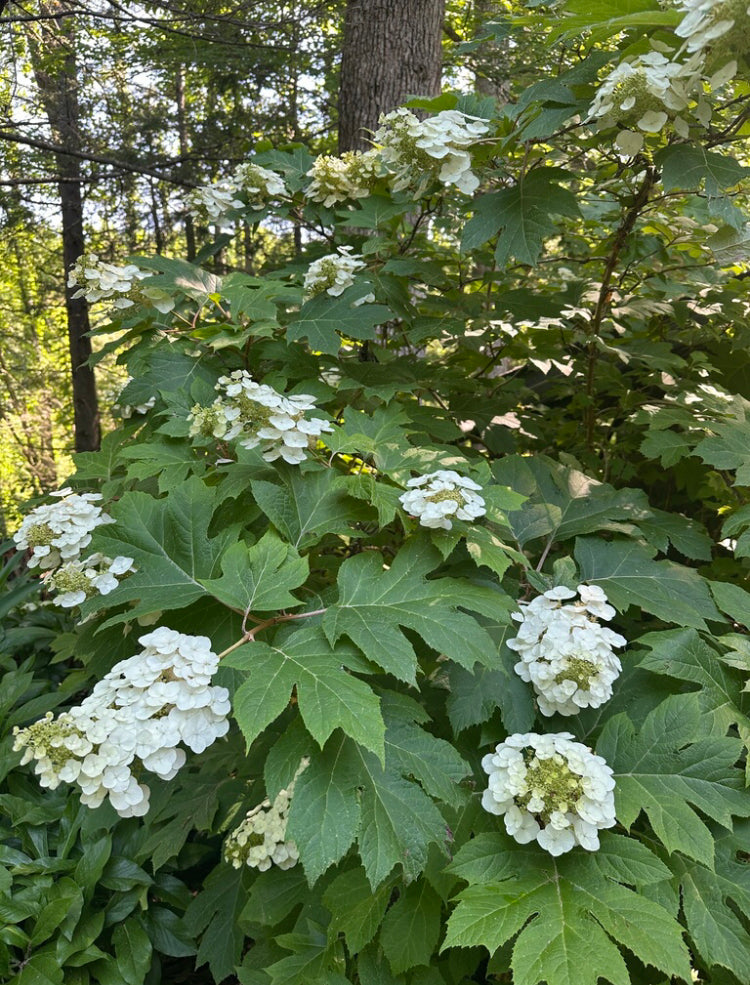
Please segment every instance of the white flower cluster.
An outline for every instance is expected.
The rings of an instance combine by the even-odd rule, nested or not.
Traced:
[[[341,157],[322,155],[316,158],[307,174],[312,180],[304,193],[312,201],[321,203],[328,208],[342,201],[366,197],[371,191],[382,170],[379,151],[374,150],[364,152],[358,151],[345,152]]]
[[[78,784],[82,803],[94,809],[107,798],[121,817],[142,816],[148,811],[150,789],[137,779],[144,768],[166,781],[174,777],[186,760],[185,751],[177,746],[181,742],[198,754],[228,731],[227,715],[230,709],[227,689],[209,684],[219,664],[208,638],[183,635],[165,627],[139,638],[144,651],[117,664],[79,705],[54,718],[52,713],[24,730],[14,728],[14,751],[25,749],[22,764],[36,759],[35,771],[43,787],[54,789],[62,782]]]
[[[670,61],[660,52],[652,51],[628,61],[618,64],[603,81],[590,108],[590,117],[599,119],[602,126],[611,126],[617,123],[634,121],[636,130],[626,129],[620,132],[616,141],[618,149],[627,154],[637,153],[643,145],[643,133],[658,133],[671,117],[678,131],[687,136],[689,126],[682,118],[675,115],[687,109],[691,94],[700,80],[700,65],[694,61],[684,64]]]
[[[135,571],[132,557],[120,556],[113,559],[96,552],[84,560],[72,560],[63,564],[48,576],[45,583],[46,588],[57,593],[54,603],[64,608],[68,608],[80,605],[88,598],[96,594],[107,595],[118,586],[118,578]]]
[[[99,525],[114,522],[111,517],[94,504],[103,497],[97,493],[75,494],[67,487],[50,495],[58,497],[57,502],[37,507],[26,516],[13,538],[19,551],[32,550],[32,556],[28,563],[30,568],[39,567],[43,570],[55,568],[67,561],[77,560],[90,542],[93,530]]]
[[[276,172],[248,162],[238,166],[230,177],[199,187],[187,195],[187,203],[190,213],[199,219],[216,225],[220,232],[232,232],[234,228],[234,218],[232,214],[238,210],[244,210],[249,207],[257,211],[262,210],[270,199],[286,194],[287,190],[283,180]]]
[[[393,188],[398,190],[414,185],[420,187],[438,178],[444,185],[453,185],[465,194],[473,194],[480,182],[471,170],[471,157],[468,149],[483,135],[488,132],[488,124],[484,119],[468,116],[456,110],[443,111],[422,122],[406,108],[401,107],[381,117],[379,127],[373,137],[380,150],[381,161],[394,173]]]
[[[71,296],[75,298],[83,297],[90,303],[113,299],[112,306],[117,309],[124,309],[132,306],[139,302],[149,303],[163,313],[171,311],[175,305],[174,299],[165,291],[159,288],[149,286],[145,281],[152,275],[133,264],[120,266],[102,261],[94,254],[84,254],[71,267],[68,277],[68,286],[80,288]]]
[[[597,619],[609,620],[616,614],[602,589],[597,586],[578,585],[580,600],[572,604],[562,604],[566,600],[574,598],[576,593],[564,587],[551,589],[528,603],[521,603],[522,612],[513,614],[513,618],[520,622],[518,635],[506,644],[522,658],[513,668],[521,679],[532,684],[536,692],[540,711],[545,717],[553,714],[572,715],[587,707],[599,707],[612,696],[612,684],[621,672],[621,663],[612,648],[626,645],[626,639],[600,624]]]
[[[578,845],[592,852],[599,848],[598,830],[615,825],[614,782],[612,771],[604,760],[581,743],[573,741],[570,733],[545,734],[527,733],[512,735],[482,759],[482,767],[489,776],[488,787],[482,795],[482,807],[492,814],[503,815],[507,832],[522,845],[535,839],[540,846],[555,857]]]
[[[240,868],[243,864],[261,871],[267,870],[274,864],[284,870],[294,866],[300,857],[295,841],[286,840],[286,827],[296,780],[309,763],[309,759],[303,758],[289,787],[280,791],[272,803],[268,798],[247,813],[246,817],[227,839],[224,850],[225,860],[235,868]]]
[[[732,69],[728,74],[733,75],[737,70],[736,56],[740,54],[747,55],[748,49],[747,39],[750,32],[750,4],[745,0],[681,0],[677,5],[684,13],[683,19],[675,29],[675,34],[685,40],[685,49],[692,54],[708,55],[711,65],[723,64],[731,58]]]
[[[470,521],[486,514],[484,499],[478,493],[483,488],[472,480],[462,476],[453,470],[438,470],[438,471],[411,479],[406,483],[410,490],[399,497],[401,503],[406,512],[418,518],[421,526],[448,530],[452,528],[451,518]]]
[[[312,262],[306,272],[303,285],[306,298],[313,297],[325,291],[330,296],[338,297],[348,288],[354,284],[354,274],[366,268],[367,264],[363,260],[361,255],[352,253],[352,246],[338,247],[338,253],[324,256]],[[355,302],[355,306],[374,301],[375,295],[371,293]]]
[[[215,388],[222,394],[208,407],[194,406],[189,416],[191,436],[201,435],[228,441],[241,436],[240,446],[247,448],[262,447],[264,460],[271,462],[281,457],[290,464],[298,464],[304,460],[308,449],[322,434],[334,430],[329,422],[319,418],[305,419],[305,412],[315,408],[315,398],[305,394],[285,396],[266,384],[258,384],[246,370],[237,370],[228,377],[220,377]]]
[[[702,126],[708,126],[713,111],[706,94],[724,87],[737,73],[738,59],[748,55],[747,37],[750,32],[750,5],[747,0],[679,0],[678,6],[685,16],[675,29],[676,37],[684,40],[681,49],[669,58],[662,52],[668,50],[664,44],[655,44],[652,51],[631,58],[617,65],[602,82],[589,111],[589,119],[598,120],[602,128],[620,124],[626,127],[618,134],[616,145],[621,154],[631,156],[639,152],[644,142],[644,134],[658,134],[669,121],[679,137],[688,138],[690,133],[689,116]]]

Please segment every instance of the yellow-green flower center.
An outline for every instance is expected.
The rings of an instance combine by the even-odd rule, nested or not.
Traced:
[[[55,536],[54,532],[47,523],[39,523],[31,526],[28,531],[26,537],[29,547],[34,548],[38,546],[46,546],[50,545]]]
[[[242,392],[237,399],[244,427],[251,431],[256,431],[264,427],[268,426],[270,417],[273,411],[261,403],[252,399]]]
[[[464,506],[466,501],[464,496],[460,490],[445,490],[429,494],[425,497],[429,502],[436,503],[450,501],[454,501],[458,503],[458,508]]]
[[[591,681],[596,675],[596,669],[594,664],[590,661],[582,657],[571,657],[566,660],[564,668],[555,676],[555,682],[560,683],[567,680],[571,680],[575,682],[579,688],[588,689]]]
[[[536,796],[544,800],[545,808],[537,814],[547,823],[553,812],[567,813],[577,802],[583,793],[581,777],[571,771],[565,759],[556,753],[553,757],[541,760],[534,757],[527,765],[526,780],[529,792],[519,799],[524,807]]]
[[[91,582],[81,570],[75,567],[70,566],[61,568],[54,577],[54,588],[59,593],[68,593],[82,591],[88,595],[94,594]]]

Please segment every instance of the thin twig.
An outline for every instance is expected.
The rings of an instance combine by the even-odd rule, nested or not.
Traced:
[[[283,613],[265,620],[259,622],[256,626],[249,630],[245,630],[247,618],[253,618],[247,611],[243,619],[243,633],[242,637],[218,655],[219,660],[248,642],[253,642],[257,633],[278,624],[288,621],[307,618],[318,615],[324,614],[327,610],[325,607],[319,609],[301,613]]]

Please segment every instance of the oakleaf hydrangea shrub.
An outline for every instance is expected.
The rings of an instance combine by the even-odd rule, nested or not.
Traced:
[[[130,826],[122,850],[152,880],[166,865],[192,883],[184,923],[215,981],[328,985],[462,985],[468,981],[558,985],[651,985],[662,981],[744,985],[750,978],[747,867],[748,625],[747,421],[750,402],[745,166],[736,153],[748,67],[732,32],[701,5],[586,11],[571,2],[523,22],[530,43],[541,28],[549,70],[507,104],[452,94],[387,114],[362,156],[272,150],[204,199],[208,225],[242,235],[223,245],[226,274],[166,257],[139,259],[175,303],[165,314],[143,299],[122,310],[101,296],[92,309],[117,318],[132,401],[155,403],[103,441],[102,468],[81,456],[63,513],[31,511],[15,540],[33,570],[103,579],[107,591],[56,587],[66,600],[85,594],[57,648],[76,692],[15,722],[19,776],[75,790],[74,808]],[[247,237],[280,235],[301,223],[300,256],[244,271]]]

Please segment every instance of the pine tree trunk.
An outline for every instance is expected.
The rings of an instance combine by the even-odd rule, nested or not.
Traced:
[[[74,426],[74,443],[76,451],[98,450],[100,442],[99,412],[94,373],[88,362],[91,355],[90,328],[87,303],[83,298],[73,299],[74,290],[67,287],[67,271],[84,251],[83,204],[81,190],[81,172],[79,159],[64,152],[55,154],[61,206],[63,257],[66,277],[65,293],[73,392]],[[34,73],[53,135],[60,147],[73,151],[80,149],[79,114],[77,91],[77,73],[73,19],[65,4],[54,0],[41,0],[40,12],[55,18],[40,22],[30,40],[33,56]]]
[[[348,0],[345,16],[340,76],[338,142],[340,151],[369,148],[371,134],[377,127],[380,114],[392,110],[410,96],[436,96],[440,93],[442,62],[441,40],[446,0]]]

